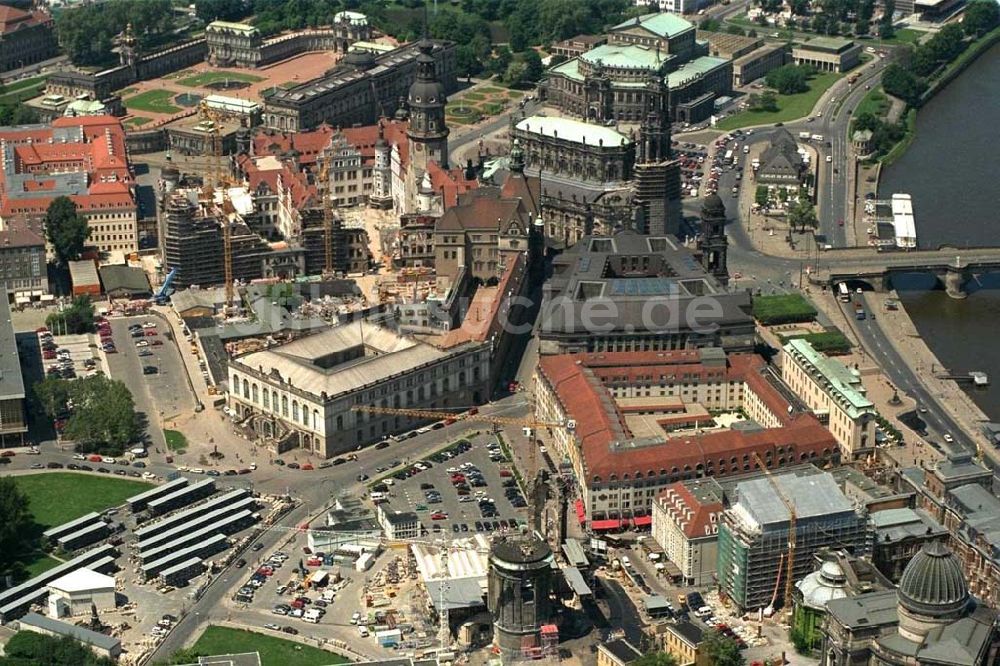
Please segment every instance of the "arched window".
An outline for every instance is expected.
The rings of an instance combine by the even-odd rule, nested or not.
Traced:
[[[281,399],[282,407],[282,415],[286,417],[288,416],[288,399],[287,395],[282,395]]]
[[[279,405],[279,400],[277,392],[273,389],[271,392],[271,399],[272,409],[277,412]]]
[[[233,393],[238,394],[239,392],[239,377],[234,374],[232,381],[232,389]]]
[[[249,386],[249,382],[245,379],[243,381],[243,395],[245,398],[249,398],[250,396]]]
[[[252,400],[255,404],[259,402],[258,386],[255,382],[251,387],[252,391]]]
[[[313,421],[312,426],[314,429],[318,429],[320,420],[319,418],[319,414],[318,410],[313,409]]]
[[[297,401],[293,399],[292,404],[292,420],[297,421],[299,420],[299,405]]]
[[[270,408],[270,392],[265,388],[262,393],[263,401],[263,406],[266,410]]]

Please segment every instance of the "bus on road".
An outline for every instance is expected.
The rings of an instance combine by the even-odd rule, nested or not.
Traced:
[[[842,283],[838,283],[838,292],[840,301],[845,302],[850,302],[851,298],[850,296],[850,292],[845,282],[840,282]]]

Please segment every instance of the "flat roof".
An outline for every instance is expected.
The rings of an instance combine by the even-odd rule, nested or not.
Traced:
[[[561,569],[567,583],[576,595],[580,597],[590,596],[594,593],[585,581],[580,571],[575,567],[570,566]]]
[[[611,147],[631,144],[631,139],[611,128],[600,125],[585,123],[574,119],[543,116],[533,116],[517,122],[516,129],[526,132],[543,136],[554,137],[575,143],[591,146],[606,146]]]
[[[166,571],[172,568],[164,565],[180,560],[185,562],[184,558],[188,556],[197,557],[204,549],[223,544],[228,544],[228,540],[226,536],[222,534],[217,534],[198,543],[170,553],[158,559],[146,563],[141,566],[141,571],[146,572]]]
[[[5,299],[0,299],[4,302],[0,308],[0,399],[16,399],[25,397],[25,391],[15,334],[11,318],[9,302]]]
[[[905,238],[916,239],[915,221],[913,211],[911,198],[909,194],[893,194],[891,198],[891,205],[895,234],[897,238]]]
[[[179,488],[179,489],[149,502],[150,507],[155,508],[190,494],[195,494],[199,491],[207,487],[215,487],[215,479],[209,478],[196,482],[195,484]],[[140,539],[147,527],[153,527],[151,526],[144,526],[136,531],[136,534]]]
[[[120,640],[111,636],[93,631],[89,629],[57,620],[32,612],[22,617],[19,621],[22,625],[35,627],[58,635],[71,637],[76,640],[109,651],[120,646]]]
[[[94,511],[76,519],[60,525],[55,526],[43,532],[43,536],[50,539],[55,538],[64,534],[71,533],[95,521],[100,520],[101,516]]]
[[[177,489],[187,486],[189,480],[185,477],[179,477],[164,484],[152,488],[148,490],[126,499],[126,503],[131,504],[148,501],[151,497],[155,499],[164,493],[168,494]]]
[[[0,604],[6,604],[15,599],[41,587],[67,573],[78,568],[88,566],[115,552],[114,547],[109,544],[105,544],[96,548],[89,550],[82,554],[49,570],[42,573],[19,585],[0,592]],[[4,609],[0,607],[0,613]]]
[[[214,537],[231,524],[247,518],[252,515],[251,511],[244,509],[230,516],[225,517],[217,522],[203,526],[193,531],[156,546],[140,553],[140,558],[145,562],[151,562],[163,556],[163,554],[177,549],[178,545],[198,539]]]
[[[828,52],[839,53],[846,50],[855,44],[854,40],[842,38],[826,36],[817,36],[799,44],[795,48]]]
[[[736,511],[752,525],[762,529],[786,526],[790,518],[788,510],[774,485],[778,485],[786,498],[793,502],[799,526],[809,519],[831,517],[840,514],[854,514],[853,504],[847,499],[830,474],[821,472],[807,475],[775,473],[771,479],[759,478],[739,483],[736,489],[737,500],[732,509]]]
[[[574,539],[568,539],[562,546],[562,550],[567,560],[571,566],[579,568],[589,566],[589,561],[586,556],[581,541]]]
[[[160,574],[161,576],[166,577],[183,571],[195,565],[202,563],[202,558],[194,557],[164,570]]]
[[[430,603],[438,610],[443,601],[444,609],[451,610],[470,608],[477,608],[485,605],[483,583],[484,579],[478,578],[459,578],[461,579],[437,580],[428,580],[424,581]]]
[[[686,63],[676,70],[669,73],[666,77],[667,86],[671,88],[676,88],[681,86],[693,79],[704,75],[726,65],[732,61],[725,58],[710,56],[701,56]]]
[[[108,529],[108,524],[103,522],[96,522],[85,526],[76,531],[62,535],[57,538],[57,542],[61,545],[71,542],[83,536],[99,531]]]

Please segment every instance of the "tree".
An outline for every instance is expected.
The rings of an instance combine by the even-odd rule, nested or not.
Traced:
[[[780,94],[787,95],[809,91],[808,78],[808,72],[799,66],[789,64],[778,68],[768,73],[766,77],[767,85],[777,90]]]
[[[792,0],[790,4],[790,9],[793,15],[800,16],[804,16],[808,15],[809,9],[809,0]]]
[[[174,29],[174,15],[170,0],[144,0],[140,3],[129,0],[108,0],[101,3],[66,9],[57,14],[56,23],[60,44],[75,65],[107,65],[117,62],[116,54],[111,50],[114,37],[123,31],[128,23],[132,23],[134,33],[143,49],[163,45],[177,38]]]
[[[69,261],[78,259],[84,248],[86,242],[90,237],[91,231],[86,219],[77,213],[76,205],[68,196],[59,196],[52,200],[47,209],[44,221],[44,226],[47,239],[53,246],[58,262],[64,264]]]
[[[94,332],[94,309],[90,299],[82,295],[73,299],[70,305],[62,310],[48,315],[46,319],[46,325],[52,330],[60,334],[76,335]]]
[[[554,54],[550,56],[549,67],[554,67],[567,61],[568,59],[566,55],[560,54]]]
[[[129,443],[137,439],[141,433],[140,422],[135,410],[131,393],[124,383],[98,375],[77,380],[47,379],[37,385],[36,398],[51,418],[62,412],[62,407],[54,401],[60,398],[73,401],[73,409],[68,418],[63,433],[66,438],[76,442],[78,452],[89,453],[94,452],[111,455],[120,455]]]
[[[755,191],[755,203],[762,207],[766,207],[769,202],[769,187],[762,185],[758,185]]]
[[[677,658],[673,654],[666,652],[649,652],[633,662],[633,666],[679,666]]]
[[[765,90],[760,96],[759,101],[761,110],[769,112],[774,112],[778,111],[777,95],[773,91]]]
[[[814,228],[818,226],[818,222],[814,207],[811,203],[804,199],[800,199],[796,203],[791,206],[788,211],[788,217],[790,229],[794,231],[797,226],[804,233],[807,227]]]
[[[895,33],[893,22],[895,10],[895,0],[884,0],[882,19],[879,24],[879,36],[883,39],[889,39],[893,37]]]
[[[726,28],[726,33],[739,36],[744,36],[745,34],[744,30],[740,27],[736,25],[728,25]]]
[[[1000,6],[993,0],[973,0],[966,7],[961,25],[966,35],[973,37],[978,37],[1000,25]]]
[[[31,666],[35,664],[44,664],[48,666],[114,666],[115,662],[110,658],[98,656],[86,645],[67,636],[59,637],[45,635],[29,631],[20,631],[12,637],[5,647],[5,657],[0,659],[0,666]]]
[[[540,80],[544,72],[544,66],[538,52],[533,49],[529,49],[520,55],[520,59],[525,65],[525,70],[522,81],[534,83]]]
[[[527,66],[523,61],[515,60],[509,64],[502,78],[503,81],[506,85],[514,87],[522,84],[527,70]]]
[[[9,570],[16,560],[21,551],[21,547],[28,532],[32,521],[27,495],[19,488],[12,477],[0,477],[0,570]]]
[[[882,85],[885,92],[902,100],[911,106],[915,106],[919,104],[921,97],[928,87],[927,81],[917,76],[910,70],[893,62],[885,70],[883,74]]]
[[[717,19],[713,18],[705,18],[699,23],[698,28],[702,30],[707,31],[714,32],[720,30],[722,24]]]
[[[723,635],[716,631],[710,631],[704,634],[701,647],[710,663],[714,666],[744,666],[745,660],[736,642],[732,639]]]

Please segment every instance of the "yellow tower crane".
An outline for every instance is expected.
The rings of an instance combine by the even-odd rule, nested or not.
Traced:
[[[780,499],[784,503],[789,514],[789,522],[787,562],[784,568],[785,576],[785,582],[783,606],[786,612],[790,612],[792,608],[792,596],[794,581],[794,569],[797,541],[797,516],[794,504],[784,493],[769,469],[757,453],[753,451],[753,458],[770,482]],[[776,598],[779,581],[776,581],[775,590],[771,602],[772,609]]]
[[[205,188],[207,197],[211,206],[214,201],[214,192],[216,188],[220,188],[222,193],[222,204],[220,212],[223,229],[224,261],[224,282],[226,305],[227,309],[232,308],[234,299],[230,215],[234,210],[228,195],[228,186],[231,180],[222,165],[221,113],[210,107],[203,99],[199,106],[199,114],[203,121],[210,123],[211,156],[209,174],[209,182]]]
[[[485,422],[497,425],[509,425],[530,428],[564,428],[571,431],[575,429],[575,421],[571,420],[564,422],[553,422],[541,421],[530,418],[520,418],[500,417],[468,411],[458,413],[441,410],[422,410],[358,405],[351,408],[352,411],[405,416],[414,418],[438,421],[444,420]]]

